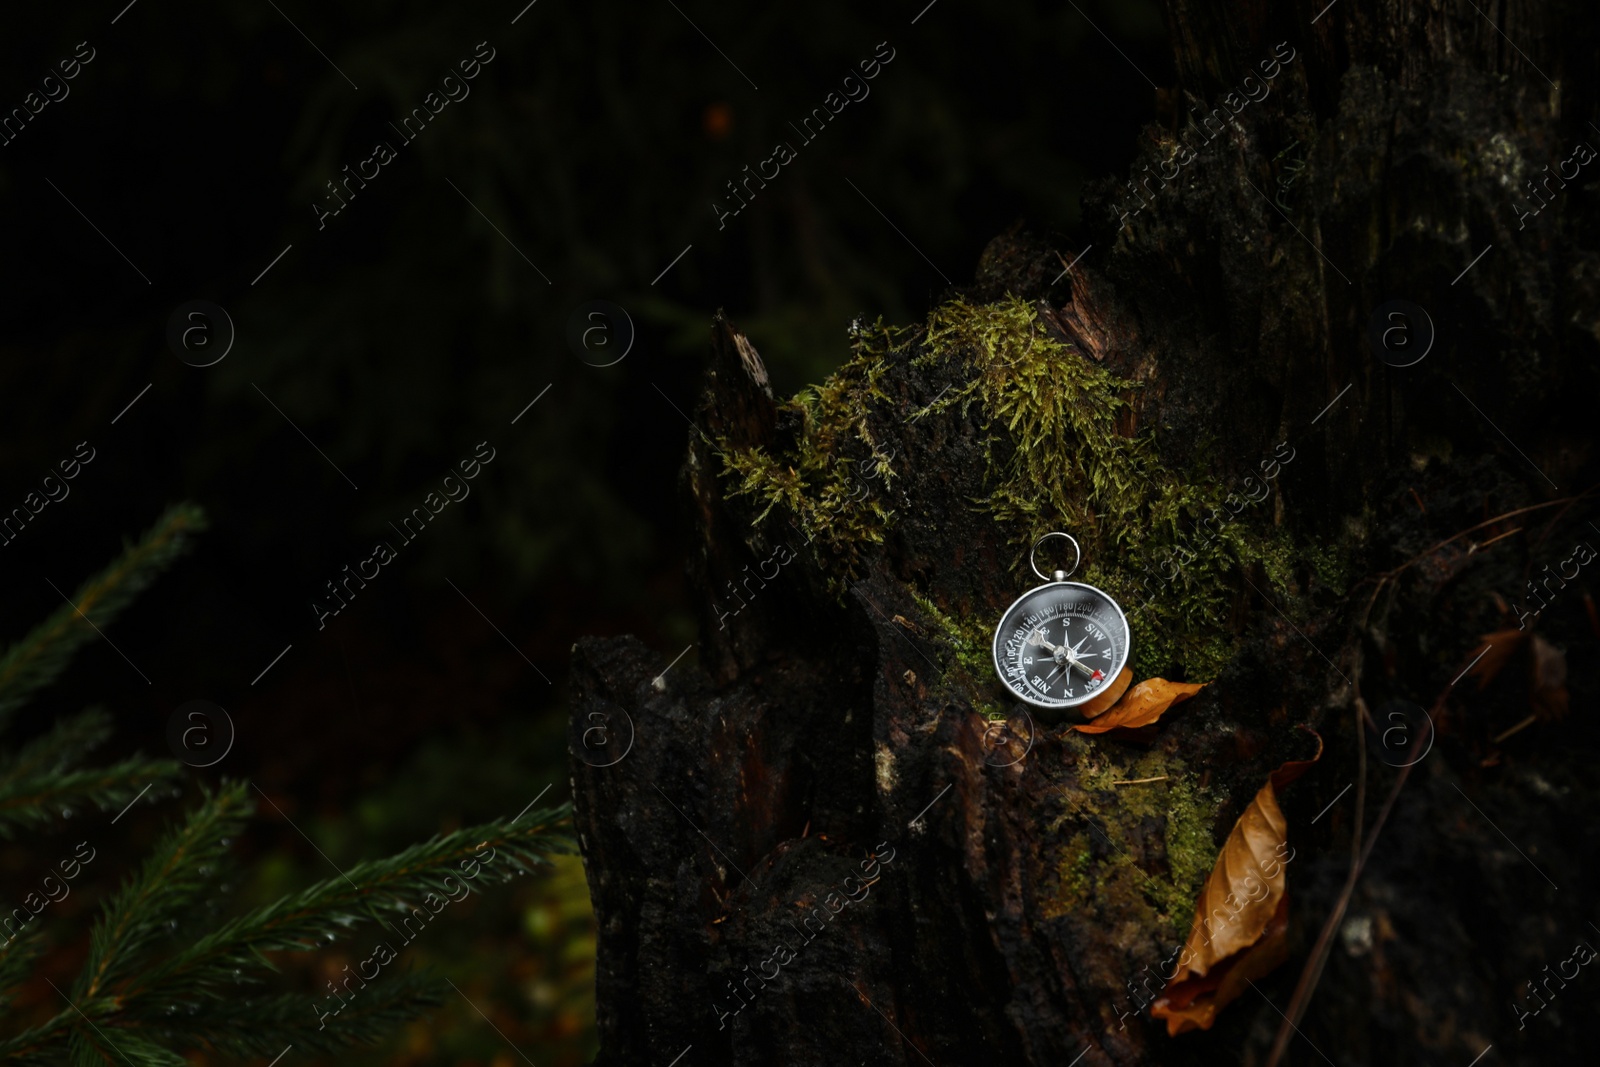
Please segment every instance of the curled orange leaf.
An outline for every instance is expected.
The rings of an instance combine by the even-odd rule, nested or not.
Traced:
[[[1118,727],[1135,728],[1154,723],[1171,707],[1193,696],[1203,688],[1205,683],[1178,683],[1152,677],[1131,688],[1121,700],[1087,724],[1074,724],[1073,729],[1082,733],[1101,733]],[[1128,674],[1126,667],[1117,680],[1122,683]]]
[[[1295,855],[1287,842],[1287,823],[1276,800],[1279,792],[1321,757],[1322,745],[1319,736],[1317,753],[1309,760],[1287,762],[1272,774],[1236,822],[1197,900],[1194,924],[1179,957],[1171,980],[1151,1007],[1151,1017],[1166,1020],[1169,1036],[1196,1029],[1210,1029],[1219,1011],[1244,991],[1249,982],[1264,975],[1287,959],[1287,901],[1285,868]]]
[[[1078,708],[1086,718],[1092,718],[1103,713],[1113,706],[1128,688],[1133,677],[1130,667],[1125,666],[1108,686],[1092,700]]]
[[[1257,941],[1236,958],[1231,959],[1202,978],[1190,979],[1176,986],[1169,986],[1167,993],[1151,1006],[1152,1017],[1166,1019],[1170,1037],[1194,1029],[1209,1029],[1221,1008],[1239,997],[1250,983],[1265,976],[1287,959],[1288,900],[1286,894],[1281,898]]]

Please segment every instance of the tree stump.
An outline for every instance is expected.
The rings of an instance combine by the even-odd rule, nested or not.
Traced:
[[[1580,420],[1595,397],[1600,310],[1592,168],[1575,161],[1593,143],[1595,28],[1576,8],[1344,2],[1228,11],[1169,2],[1178,80],[1127,181],[1101,182],[1086,199],[1086,231],[1072,241],[1016,229],[990,243],[969,286],[951,291],[923,324],[851,326],[851,360],[825,384],[780,404],[753,345],[719,312],[681,478],[701,636],[696,664],[626,638],[580,640],[573,653],[572,769],[578,828],[599,927],[599,1064],[900,1064],[1469,1063],[1491,1043],[1505,1063],[1576,1054],[1585,980],[1544,977],[1590,929],[1596,804],[1592,780],[1599,629],[1578,542],[1597,546],[1594,439]],[[1003,608],[1033,584],[1026,549],[1051,528],[1083,541],[1087,577],[1132,609],[1137,676],[1211,682],[1198,696],[1136,734],[1087,736],[1011,700],[990,666],[989,638]],[[1173,1037],[1148,1011],[1224,838],[1275,767],[1318,750],[1325,755],[1281,800],[1289,827],[1289,961],[1222,1010],[1210,1031]]]

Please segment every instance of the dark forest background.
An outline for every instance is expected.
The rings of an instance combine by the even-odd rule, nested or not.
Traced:
[[[757,345],[783,396],[840,364],[851,318],[919,319],[947,284],[965,282],[987,241],[1018,222],[1071,237],[1085,181],[1124,171],[1171,71],[1160,13],[1152,2],[873,4],[523,1],[465,5],[237,0],[208,4],[113,3],[9,11],[0,17],[0,108],[10,111],[85,40],[95,57],[0,153],[0,510],[10,511],[84,440],[96,458],[0,555],[0,635],[10,642],[60,604],[60,597],[178,500],[199,502],[213,521],[198,550],[158,583],[28,713],[13,741],[38,733],[54,716],[100,702],[116,714],[115,751],[168,755],[167,720],[187,700],[214,700],[237,728],[232,751],[189,784],[248,776],[271,800],[239,850],[251,863],[239,902],[262,900],[451,827],[565,799],[566,655],[578,634],[634,633],[669,655],[693,643],[675,487],[694,392],[714,310],[722,306]],[[402,958],[449,975],[503,1035],[459,999],[357,1063],[520,1063],[582,1062],[592,1051],[592,922],[576,858],[538,884],[527,879],[451,908]],[[62,835],[31,835],[0,850],[1,904],[26,891],[35,871],[88,836],[100,855],[47,921],[79,931],[185,800],[149,796],[112,827],[109,812],[76,812]],[[310,606],[346,564],[354,566],[482,440],[497,451],[463,503],[451,505],[322,630]],[[184,364],[167,345],[168,316],[191,299],[221,304],[237,331],[228,357],[204,370]],[[591,367],[566,341],[573,309],[595,299],[624,307],[638,332],[626,359]],[[390,129],[484,40],[495,57],[409,146]],[[895,58],[812,144],[789,130],[885,41]],[[782,140],[799,156],[721,231],[710,203]],[[399,155],[320,231],[312,205],[382,140]],[[313,969],[285,977],[313,1005],[352,954],[329,950]],[[82,958],[65,954],[50,965],[70,976]]]

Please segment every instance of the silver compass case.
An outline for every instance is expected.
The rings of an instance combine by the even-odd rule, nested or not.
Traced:
[[[1131,655],[1131,634],[1125,615],[1113,598],[1095,586],[1066,580],[1081,560],[1081,550],[1070,572],[1058,570],[1048,577],[1038,569],[1033,556],[1040,544],[1053,537],[1065,538],[1077,549],[1077,542],[1065,533],[1050,533],[1039,539],[1030,552],[1030,565],[1046,583],[1024,592],[1002,615],[994,635],[992,653],[997,676],[1013,696],[1041,710],[1066,710],[1092,701],[1119,675]]]

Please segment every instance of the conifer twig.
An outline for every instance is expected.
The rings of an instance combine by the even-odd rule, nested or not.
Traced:
[[[207,526],[204,512],[193,504],[179,504],[168,509],[136,545],[131,546],[109,566],[79,585],[71,604],[64,604],[0,657],[0,729],[4,728],[11,716],[37,690],[55,680],[78,647],[94,636],[94,630],[80,619],[98,611],[101,623],[108,625],[154,578],[187,550],[194,534]]]
[[[15,826],[29,824],[40,824],[54,820],[58,812],[69,812],[73,805],[94,805],[104,810],[129,801],[151,784],[170,783],[180,776],[178,765],[171,760],[150,760],[134,757],[108,767],[36,774],[19,779],[0,774],[0,838],[10,837]]]
[[[58,997],[53,1015],[0,1041],[0,1061],[15,1067],[109,1067],[185,1067],[184,1051],[201,1050],[240,1057],[280,1055],[286,1043],[319,1052],[380,1038],[441,1001],[442,991],[426,977],[394,973],[357,1001],[342,1001],[337,1011],[308,1011],[304,995],[258,990],[275,967],[267,953],[320,950],[361,924],[382,922],[382,911],[410,911],[401,925],[439,913],[443,901],[548,865],[548,856],[573,850],[556,824],[570,821],[570,803],[440,835],[392,856],[356,864],[340,875],[247,911],[206,932],[207,917],[227,893],[220,881],[232,863],[229,847],[255,809],[245,783],[225,783],[162,835],[145,860],[105,904],[90,936],[87,956],[69,992],[47,978]],[[70,806],[120,804],[181,773],[177,762],[130,757],[107,767],[83,768],[85,756],[109,737],[111,722],[103,710],[92,709],[63,720],[13,753],[0,753],[0,838],[19,826],[50,822]],[[0,656],[0,723],[61,672],[74,650],[95,633],[84,621],[93,610],[106,625],[161,569],[173,561],[205,521],[199,509],[184,504],[169,510],[137,545],[80,586],[74,599]],[[10,1007],[21,988],[34,979],[47,941],[45,923],[26,922],[0,946],[0,1006]]]
[[[363,921],[375,921],[378,906],[403,910],[430,893],[481,889],[477,876],[496,873],[502,882],[548,864],[547,855],[571,851],[571,843],[554,828],[570,818],[570,804],[443,834],[385,859],[364,862],[348,869],[349,879],[329,879],[236,918],[166,961],[149,960],[174,914],[193,907],[230,834],[235,833],[252,803],[239,783],[210,795],[182,826],[168,833],[143,867],[107,907],[93,937],[90,957],[71,995],[71,1003],[52,1018],[0,1044],[0,1058],[23,1064],[53,1062],[41,1056],[65,1040],[76,1063],[124,1062],[101,1043],[99,1033],[114,1034],[115,1047],[139,1064],[179,1064],[168,1049],[201,1046],[258,1055],[287,1032],[300,1033],[309,1049],[342,1046],[380,1035],[429,1004],[433,994],[406,978],[387,985],[341,1026],[314,1030],[289,1018],[294,1002],[284,998],[251,996],[241,988],[274,968],[264,953],[322,948]]]

